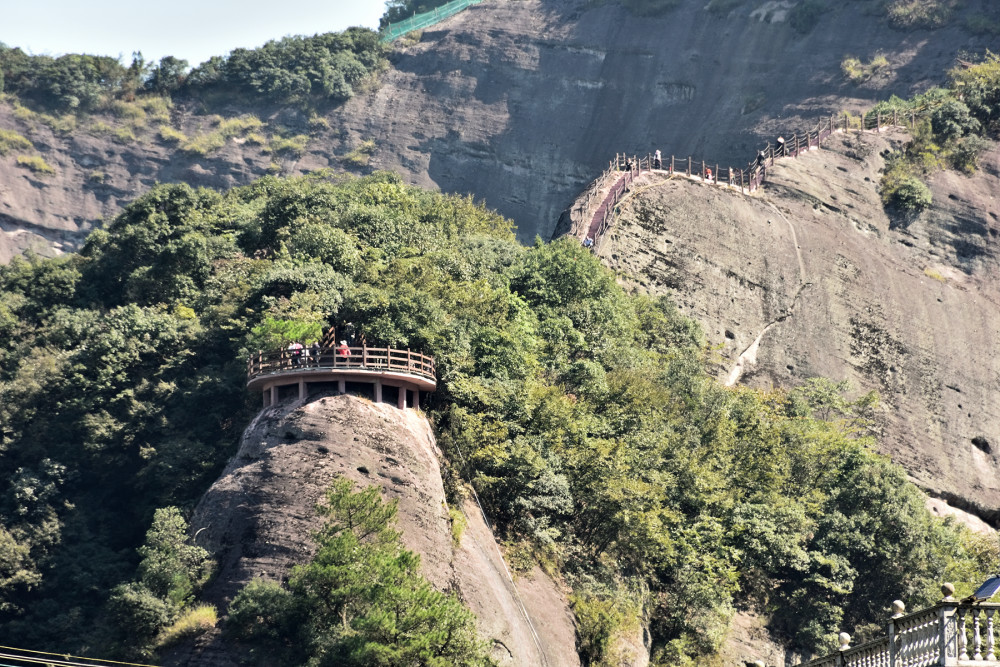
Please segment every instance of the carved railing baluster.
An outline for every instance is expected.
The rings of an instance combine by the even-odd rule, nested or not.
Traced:
[[[959,660],[968,660],[966,625],[966,620],[967,610],[963,609],[959,609],[957,613],[958,617],[958,638]]]
[[[996,659],[994,648],[995,648],[994,625],[993,621],[996,610],[991,608],[986,610],[987,628],[987,651],[986,660],[991,661],[995,661]]]
[[[973,623],[973,636],[974,660],[982,660],[982,645],[980,627],[980,611],[976,609],[972,611]]]

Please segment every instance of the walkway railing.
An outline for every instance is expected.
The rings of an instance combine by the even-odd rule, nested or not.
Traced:
[[[388,25],[384,30],[381,38],[383,42],[391,42],[409,32],[426,28],[454,15],[471,5],[479,3],[483,0],[454,0],[427,12],[415,15],[398,23]]]
[[[352,370],[400,372],[418,376],[436,382],[436,371],[433,357],[408,350],[362,346],[345,348],[322,348],[317,351],[305,348],[297,355],[291,350],[259,352],[248,360],[247,371],[248,381],[260,376],[320,370]]]
[[[959,601],[951,596],[955,589],[949,583],[942,586],[945,597],[937,605],[906,615],[901,601],[893,602],[894,614],[888,624],[885,636],[854,647],[850,646],[850,636],[845,633],[840,634],[840,649],[835,653],[803,663],[801,667],[926,667],[937,666],[1000,667],[995,648],[994,620],[1000,608],[1000,604],[982,603]]]
[[[925,115],[923,110],[913,110],[903,113],[898,110],[891,113],[871,112],[857,116],[844,114],[821,120],[814,129],[803,133],[793,133],[781,143],[767,144],[747,166],[740,169],[702,161],[693,160],[690,156],[679,158],[673,155],[663,159],[658,166],[650,153],[645,156],[617,154],[588,191],[583,207],[585,219],[591,212],[593,204],[610,181],[614,183],[591,214],[587,235],[594,243],[594,252],[600,249],[605,234],[613,221],[616,208],[637,176],[644,172],[661,171],[673,176],[679,176],[719,187],[727,187],[748,194],[755,192],[764,182],[768,168],[774,165],[775,160],[784,157],[796,157],[805,152],[822,147],[823,141],[834,133],[852,131],[870,131],[879,132],[893,126],[915,127],[917,120]]]

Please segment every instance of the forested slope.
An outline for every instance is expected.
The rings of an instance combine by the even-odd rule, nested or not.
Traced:
[[[525,247],[515,242],[509,222],[468,201],[410,189],[389,173],[356,181],[324,175],[292,180],[271,178],[225,193],[163,185],[137,200],[105,230],[93,233],[81,254],[50,260],[17,260],[0,271],[3,340],[2,409],[3,534],[2,633],[39,647],[144,655],[163,628],[184,615],[204,577],[202,558],[165,558],[177,579],[153,579],[149,556],[157,554],[166,519],[152,512],[169,504],[191,508],[233,452],[237,436],[259,403],[243,393],[247,351],[283,345],[290,337],[310,341],[329,323],[353,322],[370,342],[423,350],[437,358],[441,382],[430,409],[440,446],[451,463],[445,489],[455,494],[464,480],[475,486],[514,563],[538,559],[572,586],[582,660],[596,665],[640,617],[647,622],[655,663],[674,664],[715,651],[737,606],[772,610],[774,630],[804,648],[824,646],[835,631],[877,617],[886,600],[901,597],[914,606],[929,599],[939,579],[975,580],[980,544],[931,518],[901,469],[871,452],[871,397],[845,402],[828,383],[814,381],[793,392],[724,389],[707,374],[708,352],[700,329],[663,298],[626,295],[599,261],[571,240]],[[135,550],[152,521],[153,528],[138,572]]]

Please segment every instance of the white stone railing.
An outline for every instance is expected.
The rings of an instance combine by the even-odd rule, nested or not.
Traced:
[[[954,587],[949,583],[942,586],[945,597],[934,606],[909,614],[904,614],[904,604],[898,600],[893,603],[894,613],[888,624],[886,636],[852,647],[848,633],[840,633],[840,649],[835,653],[803,663],[803,667],[1000,667],[997,657],[994,621],[1000,612],[1000,604],[958,601],[953,597]]]

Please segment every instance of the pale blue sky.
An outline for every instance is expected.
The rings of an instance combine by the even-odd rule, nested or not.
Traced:
[[[170,55],[187,60],[193,67],[214,55],[225,55],[237,47],[251,48],[287,35],[312,35],[358,25],[375,28],[385,8],[384,0],[23,0],[0,0],[0,42],[12,47],[18,46],[33,54],[60,55],[66,53],[83,53],[120,57],[128,65],[133,51],[140,51],[148,62]]]

